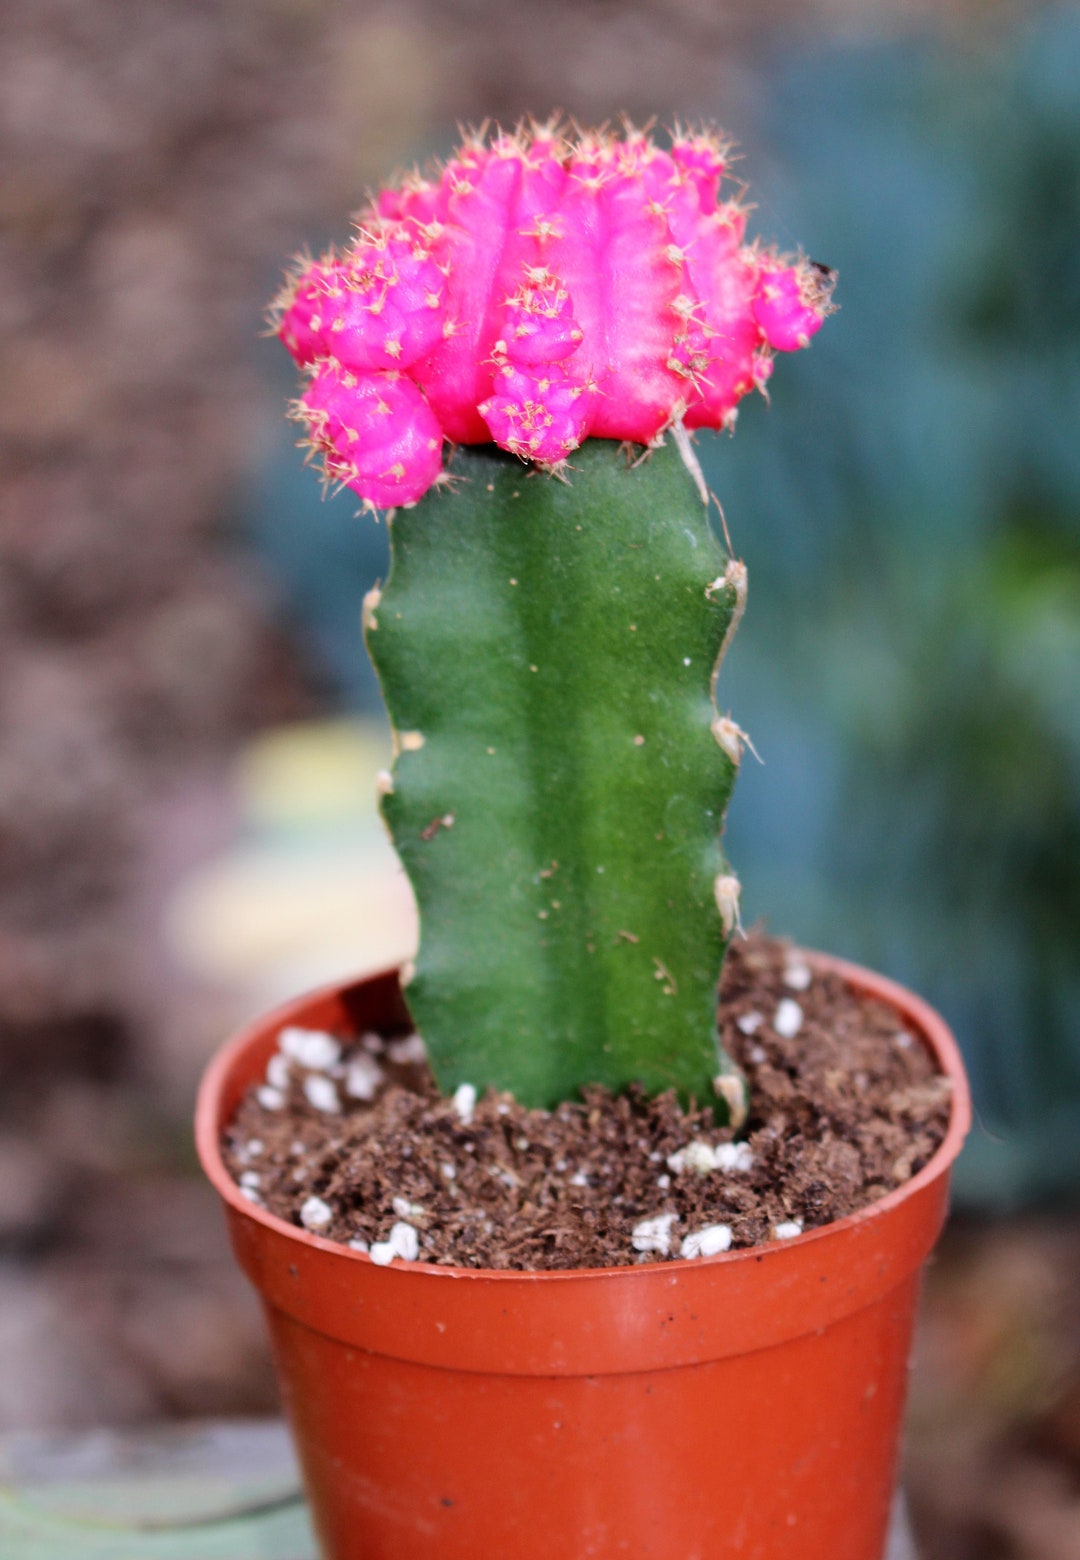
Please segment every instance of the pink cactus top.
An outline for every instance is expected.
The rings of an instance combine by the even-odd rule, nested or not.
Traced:
[[[712,134],[676,135],[667,150],[635,130],[620,138],[589,132],[571,142],[550,125],[468,142],[435,178],[408,177],[359,216],[357,237],[345,251],[306,265],[290,280],[277,305],[277,333],[308,376],[297,410],[331,477],[379,508],[412,503],[441,478],[443,442],[493,442],[525,459],[556,468],[588,436],[648,443],[678,419],[688,428],[732,426],[738,401],[769,378],[773,352],[805,347],[829,310],[829,272],[745,242],[745,214],[736,201],[718,198],[726,150]]]

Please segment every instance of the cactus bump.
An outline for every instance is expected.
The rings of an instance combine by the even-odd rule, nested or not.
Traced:
[[[470,139],[441,169],[404,178],[359,214],[352,244],[295,268],[275,306],[274,326],[306,378],[294,410],[330,485],[352,489],[369,509],[392,511],[390,577],[365,605],[365,632],[393,725],[395,761],[379,804],[417,896],[421,943],[405,994],[443,1091],[465,1082],[509,1090],[527,1106],[551,1107],[592,1082],[713,1100],[737,1122],[746,1109],[739,1078],[718,1047],[715,1002],[724,949],[738,922],[738,881],[722,853],[723,818],[745,742],[737,723],[716,706],[716,673],[745,604],[746,570],[718,544],[691,444],[693,429],[732,429],[740,399],[767,384],[775,353],[805,347],[830,310],[830,272],[745,239],[746,211],[720,191],[729,151],[714,133],[675,133],[665,148],[643,132],[569,134],[552,123]]]

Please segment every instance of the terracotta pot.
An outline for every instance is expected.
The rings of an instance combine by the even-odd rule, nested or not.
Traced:
[[[346,1033],[400,1023],[406,1018],[393,972],[296,1000],[249,1027],[221,1051],[204,1078],[196,1114],[199,1156],[225,1204],[235,1253],[265,1305],[284,1402],[295,1434],[314,1518],[327,1560],[535,1560],[636,1557],[640,1560],[882,1560],[920,1272],[945,1218],[949,1172],[970,1123],[967,1085],[956,1045],[940,1016],[904,989],[862,969],[818,956],[814,962],[891,1005],[927,1041],[954,1087],[948,1136],[930,1163],[906,1185],[859,1213],[796,1239],[707,1259],[616,1269],[524,1274],[395,1263],[389,1267],[281,1221],[243,1199],[221,1162],[218,1137],[247,1085],[262,1073],[283,1024],[298,1024]]]

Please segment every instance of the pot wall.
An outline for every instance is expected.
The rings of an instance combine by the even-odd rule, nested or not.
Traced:
[[[955,1089],[947,1141],[917,1178],[867,1210],[792,1241],[700,1261],[567,1273],[518,1274],[396,1264],[389,1268],[285,1223],[242,1199],[219,1158],[219,1133],[247,1084],[260,1074],[286,1022],[349,1031],[405,1019],[393,974],[294,1002],[245,1031],[212,1064],[200,1094],[198,1133],[202,1163],[225,1201],[236,1255],[263,1297],[285,1403],[296,1437],[312,1507],[328,1560],[548,1560],[551,1556],[683,1560],[880,1560],[884,1547],[920,1270],[945,1218],[948,1173],[970,1121],[966,1085],[954,1041],[933,1010],[889,981],[818,957],[861,988],[892,1003],[935,1050]]]

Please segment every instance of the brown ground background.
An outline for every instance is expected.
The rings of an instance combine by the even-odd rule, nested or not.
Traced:
[[[830,30],[994,27],[1004,7],[823,0],[810,5],[672,0],[514,5],[475,0],[386,5],[267,0],[7,0],[0,26],[0,323],[6,348],[0,386],[0,1128],[0,1429],[128,1424],[165,1417],[272,1411],[276,1402],[254,1306],[230,1265],[213,1201],[194,1173],[186,1128],[194,1077],[220,1032],[221,1004],[170,968],[156,932],[162,904],[177,876],[225,842],[235,825],[223,779],[240,742],[263,725],[320,710],[323,696],[305,650],[282,629],[271,588],[244,550],[233,516],[261,429],[277,413],[249,345],[282,255],[336,226],[366,182],[439,141],[453,122],[561,105],[585,119],[676,110],[690,117],[723,101],[734,126],[755,90],[754,60],[780,36],[790,46]],[[954,1228],[931,1274],[909,1440],[909,1482],[926,1556],[942,1560],[1078,1560],[1080,1547],[1080,1226],[1062,1215]]]

